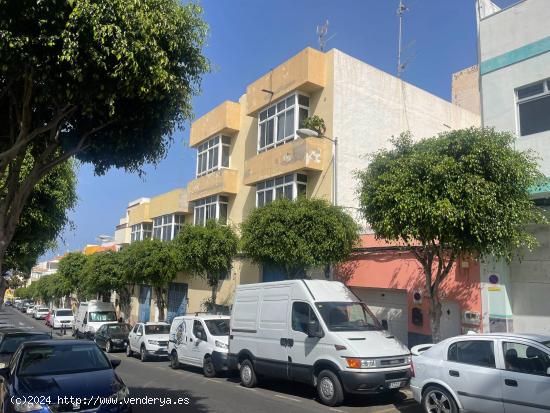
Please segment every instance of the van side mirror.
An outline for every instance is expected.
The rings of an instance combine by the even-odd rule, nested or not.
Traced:
[[[550,376],[550,366],[547,370],[547,375]]]
[[[323,333],[317,320],[311,320],[308,322],[307,329],[307,333],[308,337],[314,337],[319,338],[323,337]]]
[[[385,319],[381,321],[382,327],[384,330],[388,330],[388,321]]]
[[[121,364],[121,360],[119,359],[110,359],[110,363],[113,368],[114,369],[115,369]]]
[[[83,321],[83,324],[87,324],[87,320],[86,317]]]

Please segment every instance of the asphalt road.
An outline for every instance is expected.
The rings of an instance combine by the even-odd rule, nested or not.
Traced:
[[[166,360],[151,361],[143,363],[136,358],[129,358],[123,353],[110,353],[108,357],[121,359],[122,363],[116,371],[130,388],[130,397],[139,398],[133,405],[133,413],[156,412],[160,413],[179,412],[194,412],[199,413],[221,412],[228,413],[261,412],[307,413],[328,412],[394,413],[392,412],[421,413],[421,408],[412,400],[408,391],[402,392],[394,396],[348,396],[343,405],[336,408],[326,407],[315,400],[315,389],[305,385],[281,381],[264,381],[258,388],[248,389],[241,386],[237,376],[229,375],[225,377],[210,379],[203,377],[201,369],[190,367],[172,370]],[[12,308],[0,309],[0,324],[6,322],[40,331],[50,331],[41,321],[37,321]],[[58,333],[54,331],[54,338],[59,338]]]

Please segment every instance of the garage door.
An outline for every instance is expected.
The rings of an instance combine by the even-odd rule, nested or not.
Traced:
[[[406,345],[408,344],[408,324],[407,295],[406,290],[388,289],[353,288],[354,291],[362,301],[364,301],[380,321],[387,320],[389,331],[403,343]]]

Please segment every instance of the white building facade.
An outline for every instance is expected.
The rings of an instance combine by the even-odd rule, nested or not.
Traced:
[[[540,158],[540,170],[550,178],[550,5],[548,0],[524,0],[502,9],[498,9],[498,1],[478,0],[478,41],[482,122],[484,126],[512,132],[517,136],[516,149],[536,151]],[[525,252],[521,260],[517,260],[508,265],[502,262],[487,262],[482,264],[481,275],[485,331],[502,331],[550,333],[550,305],[548,301],[550,294],[550,229],[545,226],[533,226],[531,229],[541,245],[533,252]],[[536,204],[550,211],[550,183],[533,189],[532,194]]]

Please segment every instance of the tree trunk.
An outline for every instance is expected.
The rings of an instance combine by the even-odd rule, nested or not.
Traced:
[[[121,316],[123,320],[128,321],[130,317],[131,309],[130,305],[131,303],[131,293],[128,286],[124,286],[118,291],[120,308],[121,312]]]
[[[8,287],[8,283],[4,276],[0,275],[0,307],[2,304],[3,306],[5,293]]]
[[[165,319],[165,307],[166,301],[164,295],[164,288],[162,287],[155,287],[156,298],[158,311],[159,311],[158,318],[159,321],[164,321]]]
[[[441,341],[441,326],[442,306],[438,296],[435,293],[430,299],[430,308],[429,312],[431,328],[432,336],[432,340],[435,344]]]
[[[219,283],[217,280],[211,280],[211,302],[213,314],[217,312],[217,302],[216,304],[217,298],[217,291]]]

